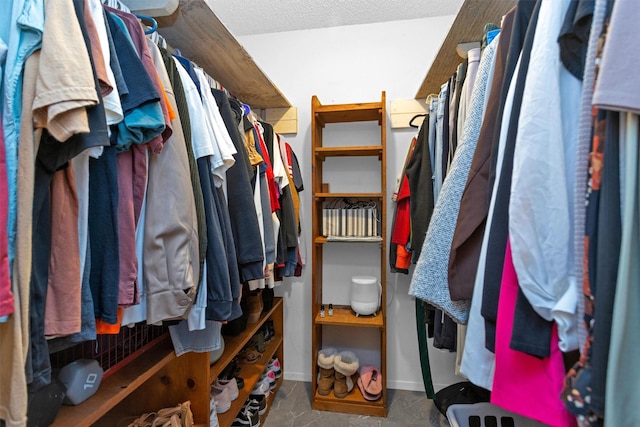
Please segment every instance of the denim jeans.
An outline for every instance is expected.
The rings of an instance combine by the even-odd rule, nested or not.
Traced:
[[[444,83],[441,87],[441,90],[438,99],[438,103],[436,123],[436,135],[434,151],[435,155],[434,180],[434,204],[436,202],[443,183],[443,171],[442,166],[443,146],[444,142],[443,138],[444,116],[444,110],[446,106],[446,101],[448,94],[448,83]]]

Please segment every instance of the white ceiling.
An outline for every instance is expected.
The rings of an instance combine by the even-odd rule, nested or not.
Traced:
[[[464,0],[295,0],[206,0],[218,17],[228,28],[233,35],[238,36],[330,27],[411,19],[450,15],[455,15]]]

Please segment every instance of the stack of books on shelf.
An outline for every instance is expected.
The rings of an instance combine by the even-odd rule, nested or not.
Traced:
[[[324,205],[322,213],[322,235],[330,239],[354,239],[358,240],[363,239],[379,238],[378,223],[379,221],[377,207],[374,202],[358,201],[351,201],[347,199],[342,199],[329,202]]]

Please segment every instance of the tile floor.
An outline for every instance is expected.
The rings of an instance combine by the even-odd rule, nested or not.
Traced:
[[[449,425],[445,417],[440,414],[431,401],[426,398],[425,393],[401,390],[388,390],[389,409],[387,418],[374,417],[312,410],[310,401],[311,391],[311,383],[294,381],[284,381],[277,394],[263,427],[387,427],[448,427]]]

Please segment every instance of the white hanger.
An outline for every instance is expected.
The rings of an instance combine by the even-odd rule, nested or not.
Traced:
[[[126,12],[131,13],[131,10],[119,0],[103,0],[102,3],[106,5],[115,9],[121,10]]]

